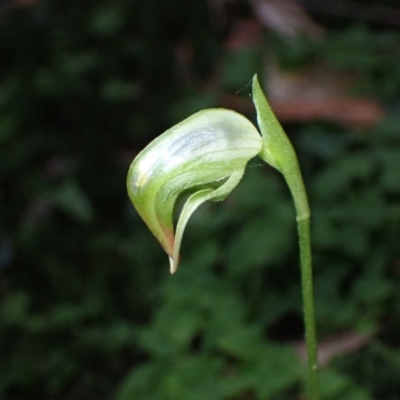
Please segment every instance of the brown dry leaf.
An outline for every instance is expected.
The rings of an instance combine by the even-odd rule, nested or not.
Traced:
[[[298,99],[283,101],[276,101],[269,99],[271,107],[281,122],[293,122],[300,123],[318,120],[328,120],[352,128],[366,128],[374,125],[380,122],[385,115],[380,106],[372,100],[341,97],[337,97],[323,101],[315,101]],[[239,112],[250,114],[254,111],[254,107],[250,99],[232,95],[226,95],[222,100],[221,107],[231,108]]]
[[[331,120],[350,127],[368,127],[376,124],[384,117],[384,113],[378,102],[365,98],[357,98],[348,96],[350,89],[356,80],[354,76],[336,71],[323,64],[312,65],[295,72],[286,72],[277,67],[275,62],[269,62],[265,81],[269,100],[278,117],[283,121],[292,122],[304,122],[312,120]]]
[[[264,78],[268,95],[271,101],[282,102],[298,100],[314,102],[325,101],[332,98],[343,97],[349,92],[349,88],[355,83],[356,77],[350,74],[340,73],[323,63],[313,64],[294,70],[284,70],[280,68],[276,60],[271,56],[267,59],[265,74]]]
[[[349,331],[342,334],[326,339],[318,344],[318,360],[320,367],[326,367],[335,356],[354,353],[369,343],[372,339],[372,334],[360,333]],[[303,362],[306,362],[306,349],[305,342],[303,341],[294,345],[294,349],[296,353]]]
[[[273,54],[270,51],[265,59],[265,72],[261,78],[265,83],[267,95],[273,109],[282,122],[306,122],[316,120],[329,120],[349,127],[362,128],[372,126],[381,121],[384,116],[384,112],[378,103],[374,100],[349,96],[351,89],[357,81],[357,77],[353,75],[332,69],[325,63],[315,63],[294,71],[286,71],[280,68]],[[272,30],[288,38],[287,46],[290,46],[290,39],[300,34],[304,34],[316,40],[320,40],[324,33],[321,27],[313,21],[299,3],[293,0],[250,0],[254,11],[254,18],[243,20],[237,20],[232,27],[231,32],[225,44],[228,51],[234,52],[261,42],[262,33],[265,28]],[[252,112],[253,108],[250,99],[242,99],[227,95],[223,98],[222,105],[244,112]]]
[[[297,100],[284,102],[271,102],[271,106],[274,111],[280,120],[284,122],[303,122],[314,120],[332,120],[346,126],[358,128],[366,128],[375,125],[381,121],[384,116],[384,112],[376,102],[366,99],[339,98],[333,99],[333,98],[323,102],[317,102]]]
[[[260,20],[266,28],[287,37],[293,37],[306,34],[304,35],[317,39],[323,36],[324,31],[307,13],[303,7],[299,3],[294,0],[250,0],[250,3],[254,11],[254,13]]]

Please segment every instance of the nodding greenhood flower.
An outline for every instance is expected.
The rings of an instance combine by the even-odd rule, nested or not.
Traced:
[[[184,229],[192,213],[205,201],[219,201],[225,199],[242,178],[247,162],[258,154],[262,147],[262,138],[252,123],[240,114],[226,109],[209,109],[198,112],[165,132],[149,144],[134,160],[129,169],[127,180],[128,194],[134,206],[142,218],[169,256],[171,273],[175,272],[178,266],[180,246]],[[173,213],[178,197],[188,195],[180,214],[175,232],[173,224]]]

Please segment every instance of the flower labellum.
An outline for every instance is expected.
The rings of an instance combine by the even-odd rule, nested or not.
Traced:
[[[142,218],[169,256],[171,273],[177,270],[180,246],[184,229],[192,213],[206,200],[217,201],[224,200],[239,182],[243,175],[247,162],[258,154],[262,147],[262,138],[252,123],[243,116],[233,111],[222,109],[208,109],[197,113],[171,128],[150,143],[133,161],[128,172],[127,183],[128,194],[134,206]],[[173,211],[178,198],[182,194],[188,196],[180,214],[175,232],[173,224]]]

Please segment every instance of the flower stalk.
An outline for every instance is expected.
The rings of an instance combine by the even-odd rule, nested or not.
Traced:
[[[137,211],[169,256],[171,273],[175,273],[178,266],[180,248],[184,230],[191,215],[205,201],[219,201],[225,199],[241,180],[248,161],[257,155],[263,160],[281,172],[289,187],[295,205],[299,239],[305,332],[308,361],[308,390],[310,400],[319,400],[319,389],[316,334],[314,310],[310,232],[310,212],[305,188],[295,152],[283,129],[270,108],[256,76],[253,80],[253,100],[257,113],[257,119],[261,135],[250,121],[238,113],[223,109],[213,109],[200,111],[165,132],[148,145],[133,161],[128,173],[127,186],[129,196]],[[173,215],[178,198],[187,197],[174,230]]]
[[[310,211],[306,192],[296,154],[290,142],[283,129],[269,105],[258,81],[256,75],[253,80],[253,100],[257,113],[257,119],[264,142],[263,149],[258,155],[265,161],[280,171],[285,179],[290,191],[295,205],[299,242],[304,321],[306,346],[307,350],[308,390],[310,400],[319,400],[319,381],[316,331],[314,301],[310,228]]]

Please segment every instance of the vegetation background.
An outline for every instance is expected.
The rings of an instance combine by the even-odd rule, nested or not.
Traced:
[[[397,1],[225,0],[158,1],[154,0],[74,1],[2,0],[0,8],[0,400],[270,400],[303,399],[304,354],[300,283],[294,214],[290,197],[282,179],[275,171],[255,160],[236,191],[224,202],[203,205],[192,218],[185,233],[180,267],[176,276],[169,276],[167,257],[137,215],[126,196],[125,179],[130,162],[145,145],[169,127],[201,108],[222,106],[238,110],[254,120],[248,84],[255,72],[259,72],[272,104],[297,149],[311,201],[317,314],[324,400],[400,400],[400,9]]]

